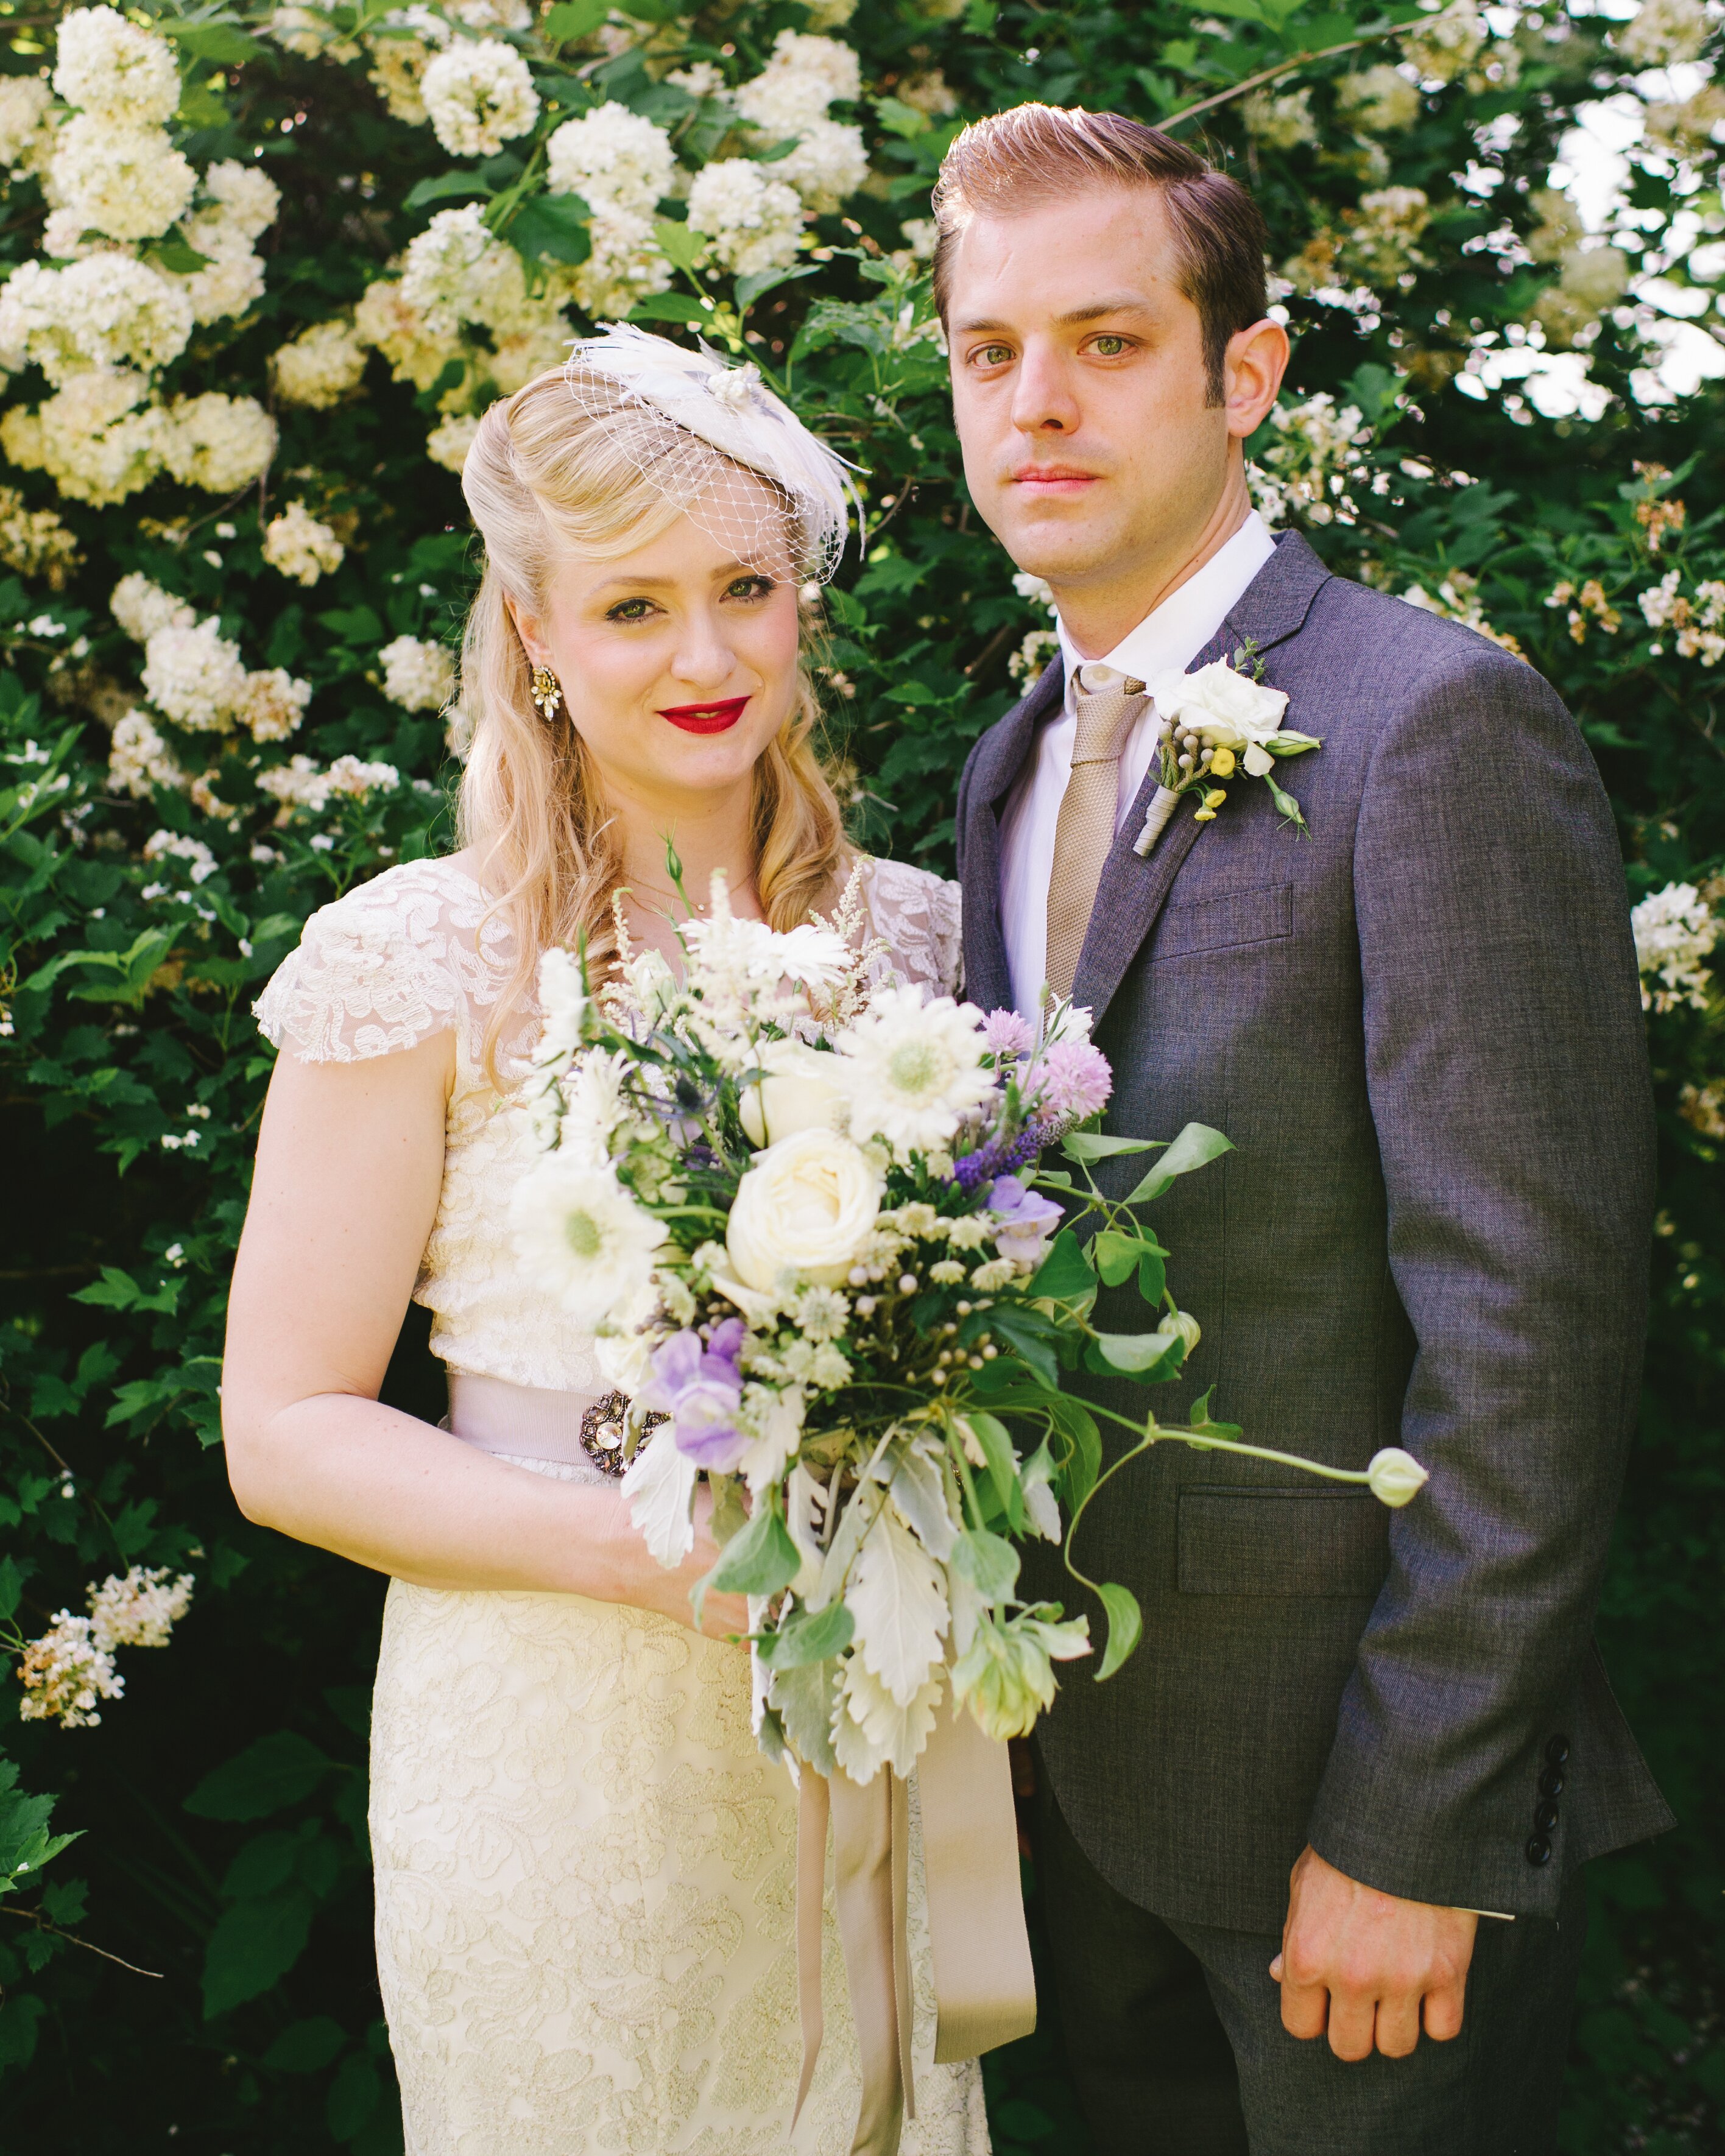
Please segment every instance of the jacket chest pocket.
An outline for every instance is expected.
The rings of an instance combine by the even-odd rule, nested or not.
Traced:
[[[1158,922],[1150,954],[1153,963],[1199,952],[1274,942],[1291,937],[1293,932],[1293,886],[1285,884],[1220,892],[1183,904],[1167,906]]]

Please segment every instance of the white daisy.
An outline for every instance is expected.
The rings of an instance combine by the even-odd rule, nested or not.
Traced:
[[[921,988],[905,987],[877,992],[868,1009],[834,1044],[845,1060],[853,1137],[860,1139],[877,1134],[901,1152],[932,1149],[955,1136],[961,1118],[983,1104],[993,1089],[993,1074],[982,1065],[987,1047],[980,1012],[942,996],[924,1004]]]
[[[551,1154],[522,1178],[512,1195],[511,1214],[516,1250],[536,1281],[580,1327],[593,1332],[649,1286],[655,1256],[664,1242],[663,1229],[622,1188],[611,1173],[561,1152]]]

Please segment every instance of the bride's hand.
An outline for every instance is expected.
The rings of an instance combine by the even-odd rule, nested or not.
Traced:
[[[748,1630],[747,1600],[742,1594],[709,1593],[704,1600],[701,1623],[696,1628],[692,1597],[696,1584],[716,1563],[720,1552],[709,1531],[712,1502],[710,1486],[704,1481],[697,1486],[694,1512],[695,1541],[691,1553],[675,1569],[663,1568],[648,1551],[644,1541],[630,1521],[626,1506],[619,1498],[616,1522],[617,1537],[623,1547],[625,1578],[617,1599],[649,1609],[714,1639],[742,1638]]]

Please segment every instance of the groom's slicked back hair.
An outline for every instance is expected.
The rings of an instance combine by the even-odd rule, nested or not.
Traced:
[[[955,250],[964,229],[977,215],[1004,216],[1099,188],[1154,188],[1163,198],[1179,254],[1179,287],[1199,314],[1209,400],[1222,400],[1224,358],[1230,337],[1264,317],[1268,303],[1265,268],[1266,224],[1247,189],[1171,136],[1122,116],[1029,102],[968,125],[953,141],[942,162],[932,198],[938,232],[932,269],[936,303],[943,322],[947,317]]]

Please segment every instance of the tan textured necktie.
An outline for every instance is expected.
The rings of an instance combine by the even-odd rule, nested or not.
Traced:
[[[1045,973],[1048,984],[1059,995],[1069,995],[1106,858],[1114,841],[1117,809],[1119,758],[1130,727],[1148,703],[1143,682],[1127,679],[1087,693],[1081,668],[1075,683],[1076,722],[1070,772],[1059,811],[1048,898]]]

